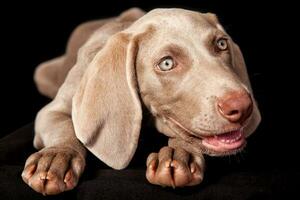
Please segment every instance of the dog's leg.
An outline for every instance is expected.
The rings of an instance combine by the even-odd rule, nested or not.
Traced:
[[[22,175],[23,180],[36,191],[46,195],[57,194],[74,188],[77,184],[79,178],[83,172],[85,165],[85,160],[86,150],[82,143],[76,138],[71,116],[71,104],[64,99],[68,93],[64,92],[64,96],[59,93],[53,101],[42,109],[38,114],[36,119],[34,145],[37,149],[41,149],[40,151],[33,154],[27,159]],[[70,79],[75,75],[71,73]],[[61,87],[67,87],[67,84]]]
[[[59,72],[62,71],[62,68],[66,58],[66,56],[61,56],[45,62],[40,64],[35,71],[34,78],[37,87],[39,92],[44,95],[52,99],[54,98],[57,93],[58,90],[61,85],[61,81],[58,78]]]
[[[152,153],[148,156],[147,161],[147,166],[146,177],[150,183],[163,186],[181,187],[186,186],[191,186],[196,185],[202,182],[204,169],[204,160],[203,156],[197,156],[189,153],[181,148],[172,148],[167,146],[162,148],[158,153]]]

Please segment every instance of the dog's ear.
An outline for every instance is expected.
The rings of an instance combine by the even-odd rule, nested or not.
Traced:
[[[232,56],[232,63],[234,70],[240,78],[243,83],[244,84],[245,84],[250,91],[251,93],[252,91],[252,90],[250,82],[248,75],[247,68],[244,59],[243,55],[239,47],[236,43],[232,42],[231,54]]]
[[[246,65],[244,59],[243,55],[238,45],[233,42],[232,43],[231,53],[232,57],[232,62],[234,70],[241,80],[245,85],[254,98],[254,97],[251,85],[248,74]],[[251,124],[247,127],[245,128],[247,129],[246,132],[251,133],[256,129],[259,124],[261,120],[261,116],[256,102],[254,99],[254,103],[253,116],[250,123],[248,124]]]
[[[129,34],[122,33],[118,33],[109,39],[103,49],[97,53],[95,57],[88,67],[73,98],[72,111],[72,118],[76,135],[79,140],[97,157],[111,167],[117,169],[125,168],[129,163],[133,156],[137,147],[142,118],[142,112],[141,105],[137,91],[137,84],[135,72],[135,59],[137,51],[136,43]]]
[[[220,24],[220,23],[216,14],[208,12],[209,13],[204,13],[204,15],[209,22],[214,26],[218,24]]]

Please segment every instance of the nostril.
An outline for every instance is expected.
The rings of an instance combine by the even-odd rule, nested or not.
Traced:
[[[239,111],[237,110],[231,110],[233,111],[229,111],[229,113],[226,114],[230,116],[239,114]]]
[[[224,116],[228,116],[228,117],[240,114],[240,111],[237,109],[231,109],[227,107],[229,106],[225,105],[218,104],[218,109],[220,113]]]

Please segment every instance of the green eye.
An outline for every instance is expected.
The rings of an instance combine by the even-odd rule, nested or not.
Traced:
[[[167,71],[173,69],[175,65],[174,60],[170,57],[165,57],[158,65],[159,69],[162,71]]]
[[[227,50],[228,46],[227,40],[223,38],[222,38],[218,40],[217,39],[216,45],[218,49],[222,51]]]

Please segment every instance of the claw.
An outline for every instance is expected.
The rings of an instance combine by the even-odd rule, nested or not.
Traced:
[[[167,161],[166,160],[165,167],[168,168],[173,167],[171,166],[172,160],[171,159]]]
[[[21,175],[23,178],[24,180],[24,178],[27,179],[31,177],[34,173],[36,169],[36,165],[35,164],[31,166],[29,166],[26,170],[25,168]]]
[[[196,171],[196,167],[194,163],[193,162],[190,166],[190,169],[192,174]]]
[[[149,167],[151,170],[154,170],[154,165],[152,164],[150,164]]]
[[[41,173],[39,179],[40,177],[40,180],[44,181],[48,179],[47,176],[47,174],[45,173]]]
[[[72,173],[70,169],[66,174],[64,179],[64,183],[66,183],[71,180],[72,176]]]
[[[171,182],[171,186],[174,190],[176,187],[173,176],[172,177]]]
[[[28,184],[31,188],[32,186],[32,182],[30,181],[28,181]]]

